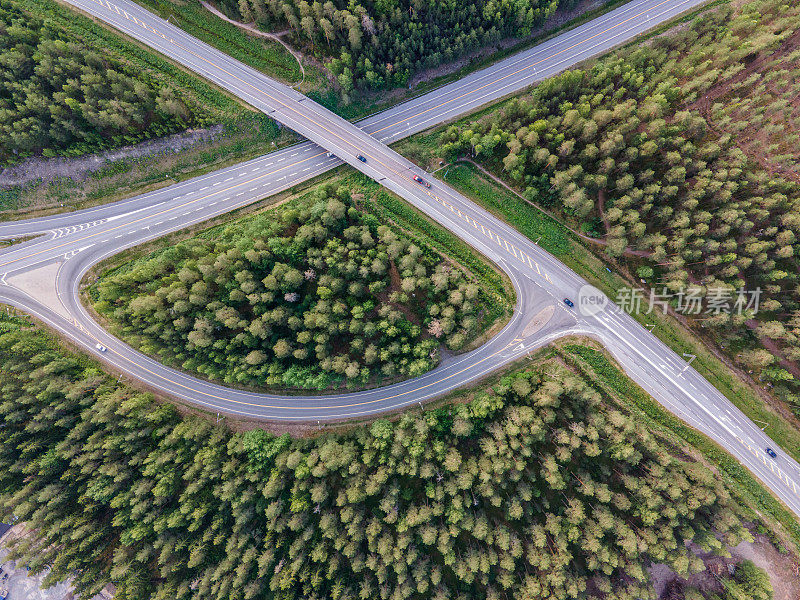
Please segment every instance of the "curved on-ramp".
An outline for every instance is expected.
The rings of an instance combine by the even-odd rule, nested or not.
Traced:
[[[642,326],[612,305],[587,315],[563,307],[563,296],[576,298],[586,282],[527,238],[441,183],[428,190],[414,183],[412,175],[423,172],[382,143],[477,107],[624,41],[700,2],[693,0],[637,0],[528,52],[527,64],[514,57],[373,119],[367,132],[345,121],[301,95],[200,42],[127,0],[66,0],[73,5],[105,21],[218,84],[381,183],[442,224],[503,268],[514,283],[518,301],[513,320],[489,342],[419,378],[376,390],[331,396],[278,396],[250,393],[205,382],[164,367],[112,337],[94,322],[78,301],[78,281],[90,266],[121,249],[224,212],[267,194],[243,173],[220,172],[185,183],[186,197],[156,199],[158,193],[75,214],[97,217],[84,228],[64,233],[57,229],[75,227],[75,215],[50,217],[44,229],[54,231],[53,237],[13,247],[0,257],[0,284],[8,284],[8,277],[54,262],[60,263],[52,289],[62,308],[55,311],[17,287],[0,286],[0,297],[39,317],[79,344],[91,350],[98,341],[110,349],[105,359],[119,369],[164,392],[216,410],[279,419],[306,420],[340,418],[374,413],[413,404],[466,384],[565,333],[582,333],[600,339],[628,373],[663,405],[730,451],[800,516],[800,465],[783,454],[774,461],[764,459],[763,448],[774,443],[693,369]],[[300,162],[304,170],[291,173],[293,154],[286,157],[283,180],[307,178],[307,171],[330,169],[337,161],[311,145],[293,151],[310,154]],[[537,314],[552,305],[553,318],[527,338],[525,315]],[[42,232],[42,224],[32,221],[0,226],[2,235],[15,231]],[[368,157],[366,165],[356,159],[356,153]]]

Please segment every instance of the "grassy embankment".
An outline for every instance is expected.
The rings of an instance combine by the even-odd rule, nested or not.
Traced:
[[[167,85],[204,112],[204,120],[210,125],[217,123],[222,125],[222,132],[211,141],[202,143],[176,154],[166,150],[140,158],[126,158],[108,162],[99,170],[89,175],[59,178],[46,182],[37,180],[30,183],[0,188],[0,218],[24,218],[78,209],[144,192],[230,164],[258,156],[297,139],[293,133],[282,129],[265,116],[254,112],[226,93],[147,48],[119,35],[113,30],[97,24],[79,12],[51,0],[17,0],[23,8],[48,19],[88,46],[101,49],[109,56],[140,72],[144,72],[157,83]]]

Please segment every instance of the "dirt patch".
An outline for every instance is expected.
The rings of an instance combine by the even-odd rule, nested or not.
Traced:
[[[692,551],[703,559],[707,570],[684,579],[680,578],[668,566],[661,564],[651,565],[648,569],[657,597],[663,599],[668,598],[671,589],[685,585],[690,585],[709,592],[720,592],[722,588],[717,577],[727,577],[733,572],[735,565],[745,560],[750,560],[768,573],[774,592],[774,600],[797,600],[800,596],[800,567],[798,567],[797,557],[791,554],[781,554],[766,536],[759,534],[754,534],[754,542],[742,542],[729,550],[732,555],[728,558],[702,552],[698,547],[691,546]]]
[[[780,127],[787,134],[795,131],[797,119],[800,114],[800,98],[795,97],[781,111],[770,111],[771,102],[781,102],[785,91],[784,86],[789,84],[800,67],[800,63],[794,55],[800,48],[800,28],[791,35],[773,52],[766,52],[746,57],[742,62],[746,65],[738,73],[710,87],[703,96],[685,106],[689,110],[695,110],[701,113],[713,131],[718,135],[725,133],[733,134],[737,146],[749,157],[758,163],[770,174],[783,177],[800,184],[800,174],[795,166],[780,164],[775,160],[774,155],[784,153],[796,156],[796,148],[786,147],[776,151],[774,134],[760,122],[751,122],[742,129],[729,130],[714,122],[714,106],[720,103],[732,108],[728,115],[735,122],[748,122],[756,108],[763,110],[772,126]],[[763,85],[764,89],[760,91],[753,86]],[[736,105],[743,105],[741,110],[735,109]]]
[[[22,185],[36,181],[51,181],[57,178],[79,178],[102,169],[110,163],[123,159],[139,158],[160,154],[174,154],[197,145],[211,141],[221,134],[223,129],[221,125],[204,129],[196,129],[133,145],[81,157],[69,158],[60,157],[54,158],[28,158],[18,164],[0,169],[0,187]]]
[[[607,200],[607,194],[605,188],[598,189],[597,200],[597,208],[605,230],[607,236],[610,229],[610,225],[606,216],[605,211],[605,204]]]
[[[390,278],[390,284],[387,292],[390,293],[394,291],[400,291],[401,287],[401,279],[399,271],[396,265],[395,261],[391,261],[390,266],[389,272]]]
[[[461,163],[468,163],[497,185],[504,188],[520,200],[558,223],[563,227],[567,229],[574,235],[588,242],[602,246],[606,246],[609,242],[605,239],[595,238],[587,235],[572,227],[554,214],[528,199],[523,196],[520,192],[487,169],[480,164],[466,157],[457,159],[456,164]],[[623,252],[623,256],[641,257],[648,258],[652,255],[652,251],[644,250],[637,250],[628,246]],[[601,215],[606,231],[610,228],[604,214],[604,210],[605,194],[604,190],[600,190],[598,197],[598,209]]]

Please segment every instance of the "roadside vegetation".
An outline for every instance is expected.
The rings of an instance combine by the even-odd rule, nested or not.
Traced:
[[[295,58],[278,42],[274,40],[254,37],[232,25],[214,16],[196,0],[176,2],[169,0],[141,0],[139,3],[201,40],[213,40],[213,45],[226,54],[258,69],[269,75],[290,85],[298,83],[302,80],[302,74]]]
[[[219,121],[242,109],[237,103],[220,92],[182,72],[165,61],[95,26],[87,18],[50,0],[1,0],[0,5],[0,165],[7,165],[30,156],[75,156],[128,144]]]
[[[578,372],[604,394],[626,408],[630,416],[647,427],[668,436],[676,446],[693,449],[701,453],[703,461],[712,466],[725,485],[746,506],[751,508],[747,518],[758,521],[757,514],[768,515],[780,524],[794,542],[786,545],[776,533],[776,529],[762,526],[758,531],[770,537],[780,551],[785,552],[793,545],[800,549],[800,526],[795,515],[762,486],[756,478],[723,448],[669,412],[627,376],[595,341],[578,341],[571,339],[555,342],[556,353],[572,368]]]
[[[484,2],[462,7],[440,5],[434,6],[291,2],[282,4],[263,0],[225,0],[209,3],[235,23],[291,45],[305,72],[301,80],[292,83],[297,89],[345,118],[356,119],[389,107],[417,92],[431,89],[460,77],[605,12],[627,0],[606,0],[600,4],[585,0],[534,0],[517,4]],[[167,0],[139,0],[142,4],[203,40],[269,75],[281,78],[281,68],[270,65],[273,53],[282,49],[258,46],[261,38],[215,16],[197,0],[178,3]],[[399,17],[404,25],[398,27],[395,22]]]
[[[421,375],[438,364],[440,346],[459,352],[510,309],[510,302],[496,302],[505,292],[502,285],[492,294],[493,269],[469,252],[466,269],[477,263],[479,272],[472,274],[424,241],[416,241],[414,228],[408,234],[392,221],[379,219],[373,206],[387,203],[376,185],[354,175],[347,180],[323,184],[303,196],[271,210],[211,230],[107,273],[92,291],[95,309],[110,319],[114,329],[139,348],[169,364],[225,383],[274,388],[326,389],[338,385],[361,386]],[[358,194],[350,193],[361,182]]]
[[[332,57],[328,65],[346,95],[355,88],[384,89],[407,86],[411,76],[418,71],[450,62],[469,52],[497,43],[505,38],[526,36],[555,11],[559,4],[558,0],[526,0],[522,2],[499,2],[479,0],[462,4],[435,2],[424,5],[406,1],[366,3],[323,2],[256,0],[223,0],[220,4],[227,12],[246,22],[255,22],[266,30],[290,30],[292,41],[307,48],[320,59]]]
[[[603,253],[603,239],[586,239],[516,192],[510,191],[489,178],[471,164],[460,164],[440,172],[445,181],[459,191],[505,220],[512,223],[569,267],[605,293],[611,298],[615,298],[619,289],[629,287],[637,281],[627,267]],[[718,354],[713,347],[706,347],[704,338],[699,337],[703,329],[691,328],[671,314],[663,315],[659,309],[646,315],[645,310],[633,316],[679,355],[695,355],[692,366],[750,418],[767,429],[770,436],[790,455],[800,461],[800,433],[790,411],[765,403],[767,387],[756,388],[744,373]],[[435,148],[436,134],[415,139],[400,143],[400,152],[413,145],[417,152],[423,147]],[[615,267],[613,272],[607,265]]]
[[[0,186],[0,215],[4,218],[30,218],[53,212],[76,210],[141,194],[244,161],[256,158],[297,141],[295,134],[261,113],[244,112],[239,116],[225,119],[220,125],[197,132],[200,139],[188,146],[179,143],[177,148],[167,140],[159,140],[160,149],[148,151],[136,145],[129,150],[132,156],[98,161],[88,160],[79,164],[71,164],[63,169],[65,173],[47,177],[48,166],[34,163],[20,165],[27,173],[31,171],[39,176],[26,182]]]
[[[618,52],[586,70],[573,70],[539,84],[532,92],[446,129],[434,143],[449,160],[467,155],[496,173],[528,200],[558,215],[579,234],[599,240],[607,257],[645,281],[640,292],[645,311],[652,292],[657,302],[667,301],[695,327],[702,328],[740,367],[765,383],[798,414],[800,407],[798,255],[800,184],[796,171],[798,123],[792,85],[782,84],[791,80],[800,47],[800,9],[775,0],[761,0],[747,4],[716,6],[678,28]],[[759,304],[739,304],[738,290],[760,290]],[[698,311],[686,311],[689,297],[701,297]]]
[[[649,431],[628,410],[558,361],[544,360],[472,392],[467,400],[335,432],[324,432],[305,440],[274,436],[258,429],[242,434],[194,416],[186,416],[102,374],[94,362],[61,350],[55,340],[23,319],[2,315],[0,342],[3,436],[0,446],[0,493],[3,521],[12,514],[29,525],[29,535],[16,544],[12,555],[37,571],[49,568],[48,582],[71,577],[78,592],[89,597],[111,579],[127,600],[249,597],[292,598],[491,598],[614,599],[654,598],[646,566],[663,562],[681,576],[704,570],[704,561],[685,544],[726,557],[726,546],[753,538],[741,523],[750,514],[739,507],[712,472],[660,434]],[[746,591],[763,589],[764,573],[743,563],[729,580]]]
[[[555,207],[547,211],[485,174],[474,164],[464,162],[441,169],[438,174],[444,181],[494,214],[512,224],[573,270],[614,299],[617,291],[635,281],[629,272],[625,278],[615,271],[627,272],[627,267],[603,253],[604,239],[582,235],[554,217]],[[642,411],[637,420],[649,420],[650,426],[659,427],[678,435],[680,444],[687,444],[698,449],[725,477],[727,486],[738,489],[739,497],[747,497],[747,503],[778,520],[800,541],[800,530],[795,516],[762,487],[745,468],[725,451],[669,413],[628,378],[598,348],[573,345],[565,348],[557,341],[562,356],[593,381],[615,394],[615,398]],[[639,313],[633,316],[679,355],[695,355],[692,366],[751,419],[762,427],[794,460],[800,460],[800,433],[792,416],[765,403],[762,394],[744,381],[745,377],[705,344],[695,330],[688,328],[672,314],[664,315],[656,311],[650,314]],[[396,149],[424,164],[437,162],[433,159],[439,149],[439,132],[416,136],[397,144]]]
[[[717,573],[717,585],[712,589],[705,589],[701,586],[686,583],[678,579],[673,580],[666,589],[663,597],[668,600],[772,600],[774,593],[769,577],[765,570],[760,568],[752,560],[745,560],[734,566],[733,573]]]
[[[161,83],[161,75],[165,74],[167,87],[179,82],[182,96],[197,96],[203,106],[223,128],[222,136],[214,133],[208,143],[197,143],[176,153],[165,140],[163,150],[149,152],[132,145],[130,158],[103,159],[97,164],[59,167],[57,175],[48,174],[49,169],[15,155],[12,162],[27,173],[42,173],[42,177],[22,183],[14,181],[0,182],[0,209],[3,218],[25,218],[78,209],[123,198],[266,153],[292,141],[295,136],[270,120],[244,110],[233,101],[153,54],[126,41],[100,24],[93,25],[86,19],[66,6],[45,2],[35,8],[40,11],[46,7],[48,18],[75,37],[90,40],[95,47],[114,48],[113,57],[141,72],[148,72]],[[272,76],[290,83],[309,96],[349,118],[362,116],[398,102],[406,94],[395,94],[387,101],[375,91],[344,105],[339,89],[329,83],[330,71],[307,55],[303,60],[305,74],[301,79],[297,65],[280,45],[269,40],[258,39],[217,18],[198,2],[179,3],[145,0],[144,5],[192,34]],[[563,3],[560,8],[545,25],[540,36],[529,36],[516,44],[502,43],[503,50],[491,53],[482,52],[480,60],[472,60],[455,71],[425,81],[419,88],[429,88],[463,75],[503,55],[516,51],[546,36],[602,13],[623,0],[612,0],[586,11],[581,4]],[[30,12],[34,6],[27,0],[13,0]],[[64,152],[62,156],[72,156],[75,152]],[[289,32],[277,32],[280,38]],[[217,132],[217,126],[205,130]]]

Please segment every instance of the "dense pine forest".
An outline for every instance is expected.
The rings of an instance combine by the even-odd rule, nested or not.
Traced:
[[[342,433],[323,433],[312,439],[274,437],[259,429],[240,435],[196,417],[181,417],[173,406],[162,405],[102,374],[92,362],[59,349],[55,341],[22,319],[3,317],[0,323],[0,376],[3,434],[0,443],[0,507],[29,524],[31,534],[17,545],[14,553],[35,571],[50,567],[49,581],[73,577],[79,592],[89,596],[113,579],[121,600],[246,599],[471,599],[653,599],[646,566],[650,561],[661,562],[684,574],[703,568],[703,562],[685,547],[688,540],[713,553],[749,537],[727,492],[706,468],[687,460],[685,454],[649,432],[570,371],[551,363],[503,378],[493,388],[473,393],[469,402],[405,414],[395,422],[383,420]]]
[[[488,299],[475,278],[433,250],[413,242],[403,231],[382,225],[378,218],[352,199],[347,185],[327,184],[297,200],[270,211],[222,227],[120,268],[103,278],[93,295],[96,309],[118,325],[118,331],[145,352],[159,355],[166,363],[231,384],[324,389],[341,382],[353,385],[420,375],[438,364],[440,345],[459,351],[494,319],[486,306]]]
[[[49,2],[33,3],[28,0],[0,0],[0,166],[27,156],[79,155],[103,148],[118,146],[182,130],[189,126],[206,123],[214,110],[213,102],[208,102],[208,109],[202,108],[194,94],[186,90],[182,78],[171,79],[172,86],[163,82],[165,74],[142,68],[142,64],[103,43],[92,31],[88,20]]]
[[[706,298],[687,313],[697,323],[711,328],[732,357],[771,386],[800,412],[800,291],[797,255],[800,250],[800,177],[797,167],[800,126],[797,97],[800,68],[800,7],[777,0],[761,0],[744,4],[715,6],[689,23],[597,62],[590,70],[574,70],[545,81],[528,94],[444,131],[440,141],[448,157],[471,156],[517,187],[530,200],[558,210],[585,233],[605,240],[607,254],[629,266],[647,283],[642,291],[643,311],[648,309],[651,288],[658,301],[668,299],[676,309],[686,309],[690,296]],[[746,294],[738,304],[740,290],[762,290],[757,307]]]
[[[355,88],[372,89],[389,88],[406,85],[413,74],[454,60],[468,53],[491,46],[506,38],[524,36],[536,25],[552,14],[559,5],[570,5],[572,1],[544,0],[474,0],[463,3],[435,1],[431,2],[384,0],[359,2],[339,0],[314,1],[300,0],[223,0],[219,5],[235,18],[256,23],[265,30],[289,30],[293,39],[320,58],[332,57],[329,66],[346,94]]]

